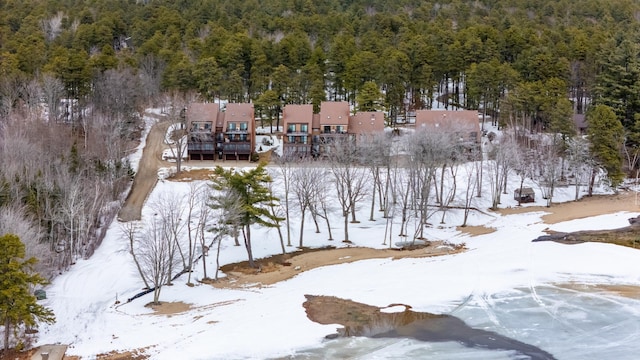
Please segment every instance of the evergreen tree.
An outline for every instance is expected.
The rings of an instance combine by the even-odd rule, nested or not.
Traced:
[[[34,258],[25,259],[25,246],[16,235],[6,234],[0,237],[0,319],[4,327],[4,350],[9,350],[9,341],[12,328],[17,328],[22,324],[28,327],[34,327],[37,321],[48,323],[54,322],[55,318],[52,311],[38,304],[31,290],[32,286],[45,284],[46,280],[39,275],[32,272],[33,267],[38,260]]]
[[[358,93],[356,98],[357,106],[357,111],[377,111],[382,110],[382,94],[377,84],[373,81],[369,81],[364,84],[362,88]]]
[[[598,105],[587,112],[587,120],[588,124],[587,133],[591,145],[590,149],[592,156],[603,170],[605,170],[613,188],[620,184],[624,177],[622,166],[623,161],[620,150],[623,142],[624,129],[621,123],[617,118],[613,109],[605,105]],[[591,188],[593,184],[593,175],[592,181]]]
[[[247,251],[249,264],[252,268],[256,267],[253,257],[252,251],[251,234],[251,226],[255,224],[261,225],[267,227],[277,227],[279,221],[285,220],[272,214],[269,210],[279,199],[272,194],[268,186],[272,180],[265,168],[265,164],[259,164],[256,168],[243,172],[239,172],[232,169],[224,169],[218,165],[214,171],[213,182],[211,186],[214,190],[221,191],[230,191],[237,196],[239,203],[238,226],[242,227],[242,231],[244,239],[244,244]],[[223,204],[213,202],[210,206],[215,210],[220,209]]]
[[[640,112],[640,46],[633,41],[629,40],[624,40],[618,44],[610,44],[603,51],[604,55],[601,61],[601,71],[596,80],[595,99],[595,103],[606,105],[612,108],[618,118],[626,128],[632,128],[635,114]]]

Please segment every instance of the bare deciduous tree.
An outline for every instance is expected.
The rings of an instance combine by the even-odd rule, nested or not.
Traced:
[[[173,240],[166,236],[165,226],[162,219],[155,217],[145,225],[145,231],[142,233],[136,255],[139,260],[144,277],[148,279],[153,286],[153,304],[159,304],[159,299],[162,286],[171,281],[171,270],[175,264],[173,263],[174,257],[171,249]]]
[[[47,106],[48,119],[50,123],[54,123],[58,121],[60,116],[60,105],[65,92],[64,86],[61,80],[52,75],[46,74],[42,76],[41,83],[44,101]]]
[[[287,246],[291,246],[291,236],[290,213],[289,195],[291,190],[291,184],[294,171],[294,162],[296,162],[296,158],[290,154],[284,154],[275,161],[278,166],[279,172],[279,179],[281,180],[283,188],[283,195],[281,198],[284,202],[284,210],[287,242]]]
[[[129,243],[129,252],[132,256],[134,263],[139,274],[143,282],[146,289],[150,289],[150,286],[147,277],[148,274],[144,271],[136,253],[137,253],[137,248],[141,239],[142,234],[139,223],[134,221],[122,223],[120,225],[120,231],[122,235],[126,238]]]
[[[170,124],[166,140],[165,141],[170,147],[172,155],[175,159],[176,163],[176,173],[180,173],[183,159],[183,156],[186,155],[188,143],[187,138],[188,131],[187,130],[185,115],[186,107],[188,103],[186,99],[181,95],[175,93],[169,96],[169,104],[167,112],[167,118]]]
[[[324,171],[320,168],[313,166],[313,164],[307,164],[305,165],[301,165],[294,169],[292,176],[291,189],[293,193],[300,212],[299,247],[303,247],[304,231],[304,227],[307,211],[311,209],[312,213],[315,200],[318,199],[318,192],[321,188],[319,182],[321,182]]]
[[[478,166],[474,163],[472,164],[468,164],[463,168],[466,172],[466,184],[464,196],[464,200],[463,223],[460,225],[463,227],[467,226],[467,222],[471,209],[472,202],[474,197],[473,195],[478,182],[477,179],[479,177]]]
[[[372,177],[371,202],[369,221],[375,221],[374,215],[376,204],[376,195],[378,195],[379,207],[381,210],[385,208],[386,194],[388,183],[388,177],[391,160],[392,148],[392,138],[382,131],[381,133],[362,135],[358,138],[358,146],[362,159],[363,164],[368,167]],[[388,170],[385,174],[380,172],[384,169]]]
[[[500,143],[494,143],[489,153],[490,160],[488,163],[489,176],[491,185],[492,209],[496,209],[500,203],[502,194],[506,185],[506,180],[512,168],[513,162],[513,154],[516,150],[516,144],[508,137],[503,137]]]
[[[350,242],[348,228],[350,214],[352,223],[357,222],[356,216],[357,204],[366,196],[367,174],[366,169],[356,165],[357,161],[357,155],[354,144],[349,140],[337,140],[333,143],[330,158],[331,171],[333,175],[337,200],[341,207],[342,213],[344,220],[344,242]]]
[[[589,152],[589,141],[579,137],[574,137],[569,143],[567,153],[569,170],[570,170],[569,178],[573,180],[573,184],[575,188],[575,200],[579,199],[580,187],[588,182],[588,176],[591,172],[592,165],[590,165],[593,161]],[[636,179],[638,176],[636,173]]]
[[[182,263],[182,270],[187,269],[187,264],[185,255],[181,240],[185,226],[185,222],[183,218],[184,214],[184,208],[182,204],[184,197],[177,194],[168,194],[157,199],[150,205],[155,211],[155,216],[159,218],[159,222],[162,227],[162,235],[167,241],[166,249],[170,258],[168,264],[168,274],[167,285],[171,285],[172,278],[174,275],[174,265],[180,263],[176,256],[179,255]]]

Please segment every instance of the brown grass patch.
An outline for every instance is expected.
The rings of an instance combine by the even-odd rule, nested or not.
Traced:
[[[149,355],[142,353],[146,348],[141,348],[143,349],[139,349],[128,351],[118,352],[120,351],[114,351],[107,353],[102,354],[98,354],[96,357],[97,360],[142,360],[149,359]],[[65,355],[65,360],[68,358]]]
[[[457,226],[456,229],[457,230],[463,233],[467,234],[471,236],[476,236],[488,234],[495,232],[496,230],[495,228],[491,228],[483,226]]]
[[[14,349],[9,349],[8,351],[0,350],[0,360],[30,360],[35,353],[36,353],[37,349],[34,349],[22,351],[18,351]]]
[[[277,255],[255,261],[259,268],[251,268],[246,261],[222,266],[221,270],[228,276],[217,281],[210,280],[206,282],[218,288],[240,288],[268,286],[292,278],[301,272],[320,267],[371,259],[389,258],[394,259],[428,257],[433,256],[454,254],[466,250],[464,244],[454,245],[439,241],[433,241],[421,246],[410,249],[376,249],[364,247],[333,248],[333,247],[312,249],[306,248],[296,252]]]
[[[152,308],[155,312],[154,315],[170,315],[185,312],[191,309],[193,305],[179,301],[177,302],[162,302],[159,304],[150,303],[145,306]]]
[[[171,181],[180,182],[189,182],[197,180],[206,180],[210,179],[211,175],[213,175],[213,169],[192,169],[188,170],[184,170],[177,174],[170,176],[167,180]]]

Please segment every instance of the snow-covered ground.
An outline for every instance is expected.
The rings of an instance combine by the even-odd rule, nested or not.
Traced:
[[[352,338],[327,341],[324,336],[335,332],[336,325],[320,325],[308,319],[302,306],[305,294],[336,296],[378,306],[400,303],[411,305],[414,310],[455,315],[474,327],[490,330],[542,348],[560,359],[635,359],[640,350],[640,299],[593,291],[580,291],[577,287],[585,285],[640,285],[640,251],[613,245],[591,243],[569,246],[551,242],[530,242],[547,230],[567,231],[623,227],[635,213],[619,213],[549,225],[542,222],[542,212],[503,216],[493,213],[471,212],[469,224],[496,228],[494,233],[472,237],[455,230],[462,222],[462,211],[447,212],[446,224],[427,228],[426,238],[466,244],[468,251],[460,254],[418,259],[377,259],[324,267],[302,272],[292,279],[268,287],[237,290],[221,290],[198,282],[192,287],[186,285],[186,276],[163,288],[160,300],[166,302],[182,302],[192,305],[189,311],[168,315],[158,315],[144,305],[152,301],[152,293],[128,303],[127,299],[140,291],[143,285],[138,277],[118,222],[114,221],[101,246],[90,260],[80,260],[71,270],[57,278],[47,289],[48,299],[42,303],[54,310],[58,322],[41,328],[37,344],[59,343],[71,345],[66,353],[90,359],[101,353],[139,349],[154,359],[261,359],[288,356],[307,359],[351,358],[512,359],[513,353],[466,348],[454,343],[425,343],[413,340]],[[360,214],[361,223],[350,225],[350,235],[355,245],[381,248],[385,225],[380,216],[376,222],[368,222],[368,207],[364,201]],[[255,228],[254,254],[257,258],[280,252],[278,232]],[[148,200],[149,205],[162,196],[189,192],[189,183],[159,182]],[[247,259],[244,247],[235,247],[228,238],[222,243],[221,264]],[[326,233],[316,234],[310,223],[305,229],[305,246],[341,245],[339,241],[328,242]],[[574,188],[558,188],[553,202],[573,200]],[[491,197],[474,198],[476,208],[488,209]],[[336,218],[333,222],[335,238],[342,234],[342,223]],[[517,206],[512,197],[504,195],[502,206]],[[143,209],[143,220],[153,217],[153,210],[148,206]],[[193,275],[196,281],[202,277],[202,265],[198,263]],[[293,221],[292,236],[297,240],[298,221]],[[515,177],[509,187],[511,193],[519,184]],[[546,204],[537,190],[537,206]],[[209,275],[216,268],[210,256]]]

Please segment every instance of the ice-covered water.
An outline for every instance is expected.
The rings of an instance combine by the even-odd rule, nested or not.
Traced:
[[[566,287],[544,286],[490,295],[473,294],[462,304],[454,304],[448,313],[462,319],[471,327],[495,332],[540,348],[550,353],[558,360],[608,359],[627,360],[637,359],[640,352],[640,299],[625,297],[599,291],[577,290]],[[293,359],[402,359],[457,360],[480,359],[486,360],[519,359],[529,359],[529,357],[509,351],[468,348],[454,342],[440,343],[423,342],[411,339],[375,338],[357,337],[328,340],[320,347],[307,349],[288,358]]]

